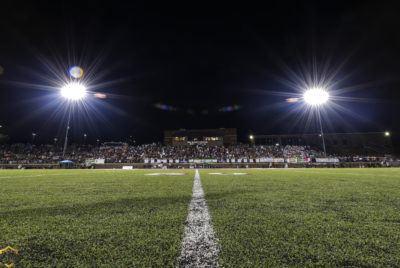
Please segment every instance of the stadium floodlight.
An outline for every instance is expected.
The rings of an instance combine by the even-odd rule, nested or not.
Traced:
[[[325,103],[329,100],[329,93],[325,90],[321,88],[313,88],[306,90],[304,93],[304,99],[308,104],[313,105],[321,105]]]
[[[252,136],[251,134],[249,137],[250,140],[253,140],[254,138],[253,134]]]
[[[86,95],[86,87],[83,85],[79,83],[74,82],[72,83],[66,84],[65,86],[61,88],[61,95],[65,98],[72,101],[79,100],[83,99]]]
[[[387,131],[383,134],[387,137],[391,136],[390,135],[390,132],[388,131]]]
[[[314,87],[316,88],[311,88],[306,90],[304,93],[303,97],[305,102],[313,107],[317,107],[317,112],[320,128],[320,132],[319,136],[322,138],[322,142],[324,154],[325,157],[326,155],[326,150],[324,136],[322,125],[322,122],[320,112],[320,106],[326,103],[329,99],[329,94],[326,89],[322,88]]]
[[[63,86],[60,91],[62,96],[69,101],[71,101],[75,102],[84,99],[87,93],[86,87],[83,84],[75,82],[71,82]],[[68,133],[70,128],[71,108],[68,113],[68,117],[66,131],[64,146],[63,151],[63,159],[64,157],[66,152],[68,141]]]

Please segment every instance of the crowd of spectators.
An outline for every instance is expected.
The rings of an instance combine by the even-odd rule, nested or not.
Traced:
[[[185,146],[164,146],[154,143],[149,144],[134,146],[123,145],[119,146],[111,145],[102,145],[98,146],[84,145],[73,145],[68,148],[64,157],[62,157],[62,147],[53,145],[40,145],[22,144],[0,145],[0,164],[7,164],[11,163],[18,164],[58,163],[61,160],[66,159],[74,161],[78,163],[82,163],[89,159],[105,159],[105,163],[138,163],[143,162],[147,159],[177,159],[181,160],[196,159],[225,159],[248,158],[265,158],[277,157],[285,158],[292,157],[307,158],[318,153],[303,146],[286,146],[238,145],[225,147],[223,146],[209,146],[200,144]]]
[[[40,164],[44,163],[53,164],[58,163],[64,159],[72,160],[76,163],[84,163],[88,160],[103,159],[105,163],[142,163],[149,159],[171,159],[183,161],[187,161],[190,159],[216,159],[220,162],[226,162],[230,159],[241,159],[245,158],[249,159],[264,158],[298,158],[302,159],[320,157],[322,156],[322,152],[313,150],[306,146],[295,146],[291,145],[283,146],[257,145],[210,146],[199,144],[184,146],[165,146],[155,143],[135,146],[131,146],[124,144],[110,145],[105,144],[97,146],[89,145],[71,145],[63,158],[62,147],[50,144],[46,145],[17,144],[7,145],[0,145],[0,164]],[[348,162],[359,161],[365,161],[367,158],[358,156],[347,156],[343,157],[337,157],[342,161]],[[369,155],[367,161],[372,161],[378,158]]]

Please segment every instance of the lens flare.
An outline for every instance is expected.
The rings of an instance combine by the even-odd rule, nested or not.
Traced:
[[[82,99],[86,96],[87,90],[86,92],[86,87],[81,84],[77,83],[70,83],[61,88],[61,95],[67,99],[70,100],[78,100]]]
[[[169,105],[157,103],[153,105],[155,106],[154,107],[160,110],[169,111],[176,111],[177,109],[178,108]]]
[[[286,98],[285,101],[289,103],[294,103],[299,101],[299,98]]]
[[[241,109],[241,106],[237,105],[232,105],[234,106],[228,106],[222,107],[217,110],[220,112],[230,112],[237,111]]]
[[[103,93],[97,93],[93,94],[94,96],[94,97],[102,99],[106,99],[107,97],[107,95]]]
[[[81,78],[83,76],[84,72],[82,68],[78,66],[72,66],[69,70],[70,75],[75,78]]]

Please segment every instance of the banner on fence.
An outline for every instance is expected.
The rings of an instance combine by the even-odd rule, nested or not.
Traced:
[[[316,162],[319,163],[338,163],[339,161],[339,159],[335,158],[316,158]]]
[[[95,164],[105,164],[105,159],[95,159]]]

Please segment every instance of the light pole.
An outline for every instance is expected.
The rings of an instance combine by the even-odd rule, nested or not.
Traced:
[[[304,96],[303,97],[306,103],[316,108],[320,129],[320,135],[322,139],[322,143],[324,154],[325,157],[326,155],[326,149],[325,145],[324,134],[322,126],[322,121],[321,117],[320,110],[321,105],[325,104],[329,99],[329,94],[326,89],[320,88],[310,88],[304,92]]]
[[[321,118],[320,111],[319,107],[317,107],[317,112],[319,123],[320,129],[320,133],[322,140],[323,149],[324,153],[324,156],[326,156],[326,149],[324,137],[324,133],[323,131]]]
[[[62,88],[61,89],[61,94],[68,102],[68,115],[66,131],[64,145],[62,157],[64,158],[67,148],[68,142],[68,134],[70,127],[70,123],[72,108],[71,106],[76,102],[85,98],[87,92],[85,86],[79,83],[75,82],[70,82],[72,83],[67,84]]]
[[[63,155],[62,153],[63,158],[64,158],[66,151],[68,143],[68,134],[70,127],[70,117],[71,113],[70,108],[68,112],[68,117],[66,130],[65,141],[64,139]]]

